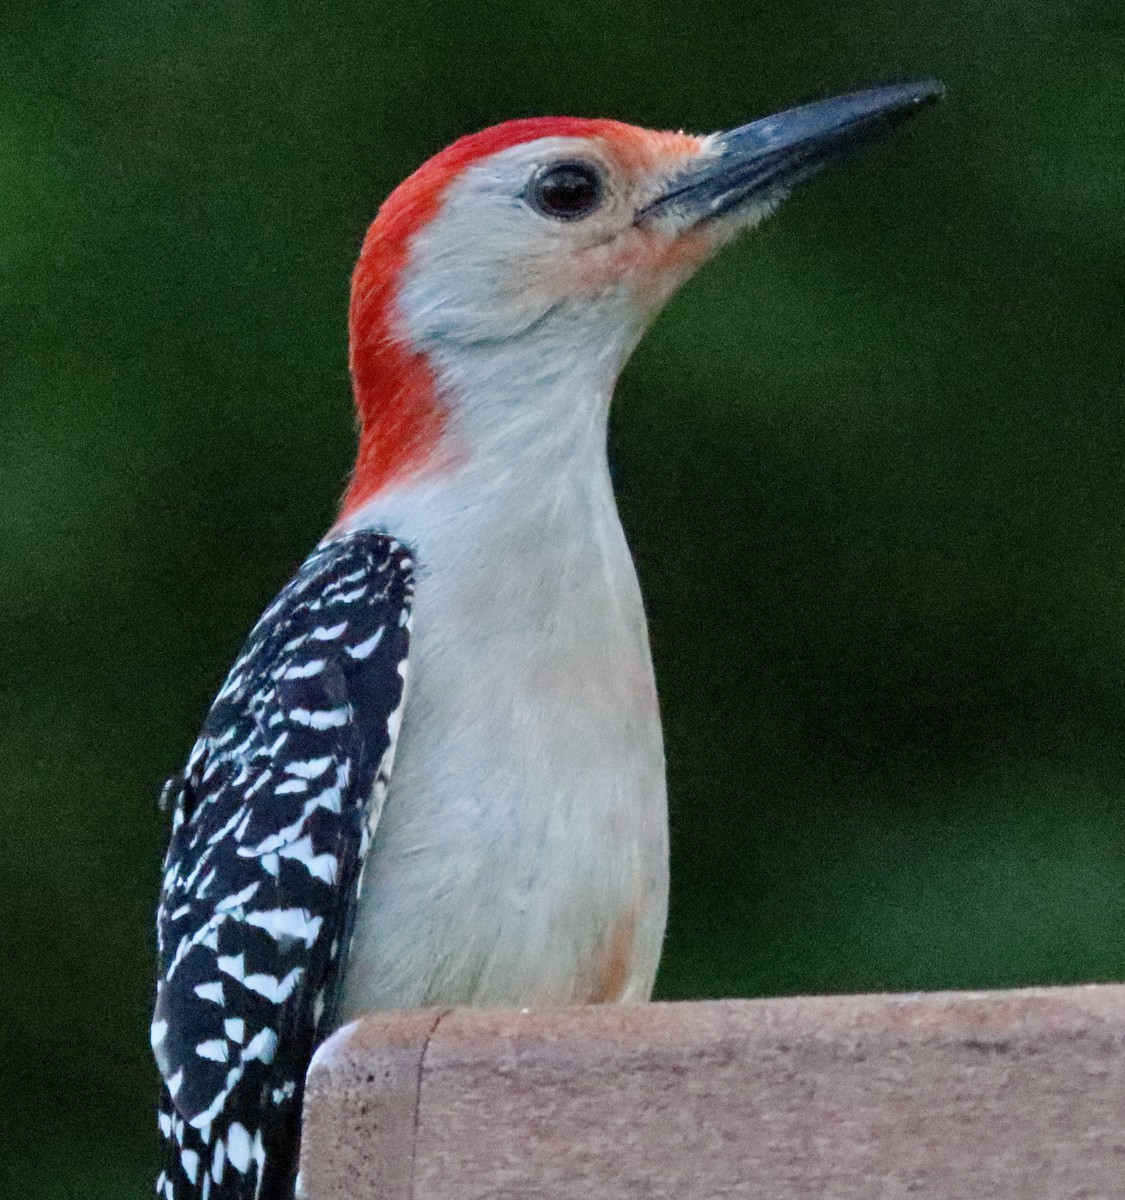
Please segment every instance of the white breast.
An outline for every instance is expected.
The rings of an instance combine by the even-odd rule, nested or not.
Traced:
[[[470,487],[459,497],[408,496],[380,515],[388,530],[411,545],[419,560],[408,695],[389,794],[369,856],[339,1020],[374,1007],[457,1004],[507,1005],[648,998],[656,971],[667,905],[667,838],[664,766],[659,717],[641,596],[599,447],[592,469],[567,472],[498,502]]]

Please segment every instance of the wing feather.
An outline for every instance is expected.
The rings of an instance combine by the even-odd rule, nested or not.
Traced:
[[[410,553],[391,538],[364,530],[330,542],[314,552],[259,620],[213,704],[178,785],[158,918],[159,981],[151,1040],[164,1082],[159,1122],[170,1153],[156,1190],[168,1200],[276,1200],[292,1194],[304,1074],[315,1047],[330,1028],[350,937],[363,862],[386,792],[405,692],[413,579]]]

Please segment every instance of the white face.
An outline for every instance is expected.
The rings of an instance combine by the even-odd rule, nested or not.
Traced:
[[[594,140],[550,137],[513,147],[470,167],[450,186],[438,215],[412,241],[405,283],[399,293],[399,308],[414,346],[437,351],[543,332],[546,324],[555,343],[569,326],[588,348],[592,327],[607,326],[606,335],[632,345],[669,296],[709,255],[723,237],[719,228],[691,229],[672,216],[638,224],[637,214],[667,189],[669,182],[686,164],[710,153],[706,141],[669,134],[667,149],[654,138],[654,144],[626,157]]]

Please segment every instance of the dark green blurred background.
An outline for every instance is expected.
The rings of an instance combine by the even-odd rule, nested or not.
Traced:
[[[420,4],[138,1],[5,6],[0,61],[0,615],[5,705],[1,723],[0,1188],[5,1196],[129,1200],[149,1195],[155,1077],[147,1045],[154,898],[165,829],[154,796],[188,751],[204,710],[250,624],[331,520],[354,446],[344,348],[348,274],[364,228],[385,193],[424,158],[461,133],[515,115],[575,112],[706,132],[800,100],[881,80],[934,73],[950,85],[949,102],[805,192],[760,234],[731,250],[675,300],[625,372],[616,409],[612,458],[646,593],[666,719],[674,823],[673,908],[659,992],[665,997],[1014,985],[1125,977],[1125,511],[1125,220],[1125,11],[1117,0],[803,0]]]

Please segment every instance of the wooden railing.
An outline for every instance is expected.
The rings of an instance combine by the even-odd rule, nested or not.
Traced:
[[[460,1009],[375,1014],[338,1032],[319,1050],[308,1077],[301,1191],[306,1200],[753,1200],[1053,1200],[1125,1198],[1125,984],[1002,992],[920,994],[604,1006],[522,1012]]]

